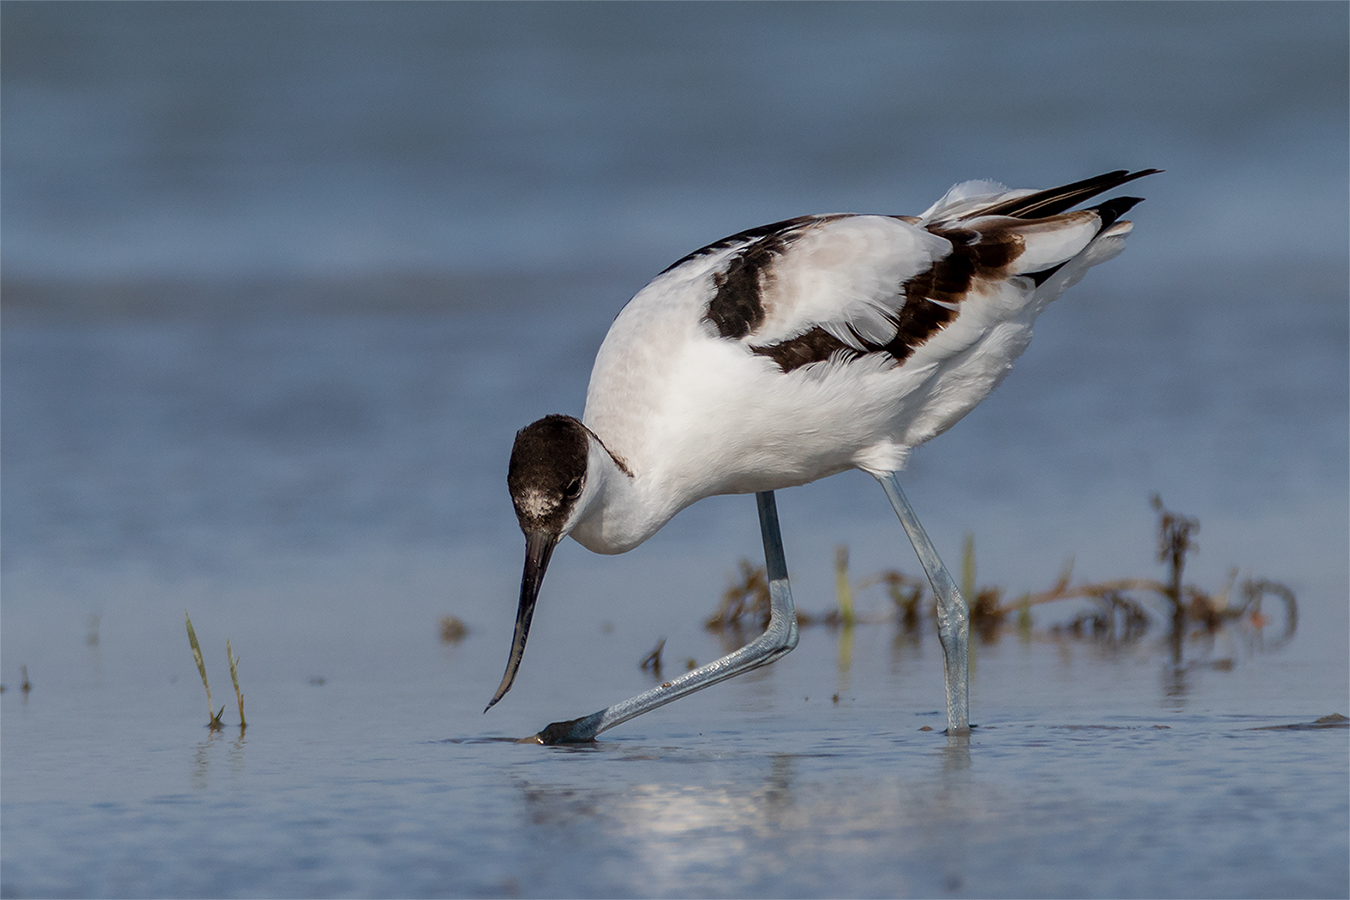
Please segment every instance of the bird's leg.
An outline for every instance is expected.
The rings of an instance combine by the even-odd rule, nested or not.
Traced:
[[[790,590],[774,495],[768,491],[756,494],[766,560],[769,585],[771,617],[766,631],[753,641],[736,651],[623,702],[578,719],[552,724],[525,741],[546,744],[584,742],[592,740],[603,731],[681,697],[776,660],[793,649],[798,643],[798,627]]]
[[[967,604],[918,519],[901,488],[894,472],[876,477],[883,487],[927,574],[936,596],[939,638],[944,652],[947,702],[948,734],[968,733],[969,614]]]

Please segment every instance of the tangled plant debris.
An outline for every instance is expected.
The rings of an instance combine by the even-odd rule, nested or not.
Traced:
[[[762,630],[767,627],[770,617],[770,595],[764,566],[756,567],[748,559],[741,559],[739,563],[740,573],[739,580],[734,579],[724,594],[718,607],[704,623],[707,630],[717,632],[741,629],[748,625]],[[799,627],[802,623],[803,615],[799,610],[798,617]]]
[[[665,638],[661,638],[648,656],[643,659],[639,664],[639,668],[644,671],[650,671],[659,681],[663,676],[663,666],[662,653],[665,643]]]
[[[962,562],[962,587],[970,607],[971,630],[985,643],[997,641],[1011,619],[1024,637],[1032,634],[1032,608],[1072,600],[1091,600],[1092,608],[1048,629],[1051,638],[1073,638],[1120,644],[1136,641],[1153,628],[1159,606],[1169,623],[1175,661],[1179,663],[1181,642],[1192,633],[1212,634],[1229,623],[1246,622],[1260,631],[1271,622],[1262,602],[1272,598],[1282,603],[1284,628],[1275,643],[1287,642],[1297,628],[1297,603],[1293,591],[1281,583],[1262,578],[1248,578],[1238,585],[1236,568],[1222,589],[1211,592],[1182,581],[1187,556],[1198,549],[1192,537],[1200,530],[1198,520],[1169,511],[1156,495],[1151,502],[1158,515],[1158,560],[1168,567],[1165,580],[1138,577],[1072,584],[1072,559],[1048,590],[1023,594],[1008,602],[1002,587],[976,587],[973,537],[966,540]],[[854,612],[852,584],[847,575],[848,549],[842,546],[835,552],[839,608],[819,614],[797,611],[799,627],[823,626],[835,628],[892,621],[905,633],[918,634],[935,613],[927,581],[892,569],[858,581],[857,592],[882,584],[893,603],[891,611],[872,615]],[[740,569],[705,627],[713,632],[761,630],[768,623],[769,595],[764,570],[742,559]]]

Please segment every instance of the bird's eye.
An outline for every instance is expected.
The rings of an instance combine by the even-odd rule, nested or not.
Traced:
[[[566,487],[563,495],[565,500],[574,500],[580,495],[582,488],[582,481],[579,477],[573,479]]]

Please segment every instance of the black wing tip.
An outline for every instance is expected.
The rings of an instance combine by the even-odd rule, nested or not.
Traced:
[[[1159,173],[1165,170],[1152,168],[1133,172],[1123,168],[1090,178],[1005,201],[980,211],[980,215],[1000,215],[1028,219],[1040,219],[1066,212],[1086,200],[1140,178]]]
[[[1128,170],[1120,170],[1116,173],[1111,174],[1119,176],[1119,180],[1116,180],[1108,187],[1103,188],[1102,190],[1109,190],[1135,180],[1149,176],[1166,172],[1162,169],[1153,168],[1149,168],[1130,173]],[[1103,180],[1107,177],[1103,175]]]
[[[1085,189],[1098,191],[1107,190],[1144,177],[1165,172],[1165,170],[1156,168],[1149,168],[1132,172],[1127,169],[1119,169],[1106,173],[1056,188],[1049,189],[1050,191],[1067,193]]]
[[[1110,227],[1132,208],[1145,199],[1141,197],[1117,197],[1103,202],[1093,208],[1101,218],[1101,230],[1104,231]]]

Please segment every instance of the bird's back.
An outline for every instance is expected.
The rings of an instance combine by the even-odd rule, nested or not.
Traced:
[[[877,473],[901,469],[909,450],[951,426],[988,395],[1027,345],[1036,315],[1091,267],[1119,253],[1131,226],[1117,219],[1138,199],[1120,197],[1077,212],[1066,211],[1082,201],[1154,170],[1137,173],[1116,172],[1048,191],[1009,191],[983,181],[959,185],[920,217],[833,215],[801,217],[734,235],[688,255],[662,273],[630,301],[612,325],[595,361],[584,420],[632,472],[684,506],[704,496],[783,488],[854,467]]]

